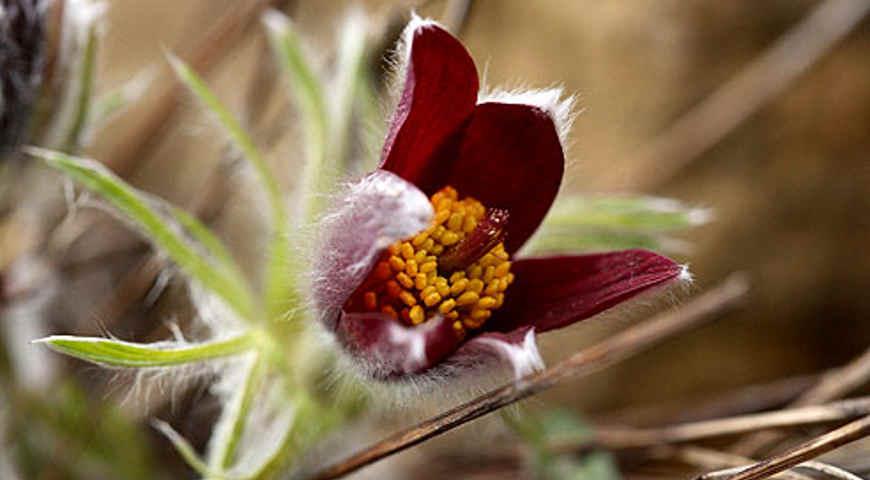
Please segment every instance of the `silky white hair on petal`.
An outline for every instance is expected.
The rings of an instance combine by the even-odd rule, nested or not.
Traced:
[[[574,112],[575,96],[571,95],[564,98],[563,87],[557,87],[542,89],[514,89],[510,90],[490,89],[484,86],[478,96],[478,103],[497,103],[527,105],[535,107],[546,113],[552,119],[564,151],[567,146],[567,139],[576,116]]]

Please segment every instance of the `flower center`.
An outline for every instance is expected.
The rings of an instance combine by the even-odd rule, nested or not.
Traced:
[[[457,190],[448,186],[435,193],[430,200],[435,213],[432,223],[428,228],[415,236],[389,246],[369,276],[347,302],[346,309],[350,311],[379,311],[410,325],[418,325],[439,314],[452,321],[457,335],[464,336],[467,330],[479,329],[504,301],[504,293],[514,278],[503,242],[508,214],[505,210],[488,209],[470,196],[459,200]]]

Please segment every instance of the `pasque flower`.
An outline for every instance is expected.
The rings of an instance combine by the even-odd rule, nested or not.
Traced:
[[[399,76],[405,81],[390,124],[379,168],[348,188],[323,223],[313,270],[312,294],[322,323],[364,374],[382,380],[399,380],[440,371],[449,372],[505,361],[519,376],[541,366],[533,335],[557,329],[592,316],[638,294],[680,278],[684,268],[666,257],[640,250],[569,256],[517,258],[518,251],[539,226],[558,193],[564,170],[563,132],[569,120],[571,100],[560,100],[560,90],[482,94],[474,62],[460,42],[435,23],[415,18],[405,30]]]

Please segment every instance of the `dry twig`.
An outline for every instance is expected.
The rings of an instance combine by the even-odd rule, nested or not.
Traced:
[[[807,390],[794,401],[790,406],[801,406],[819,404],[840,398],[870,381],[870,348],[860,356],[845,366],[825,374],[821,378],[813,387]],[[783,437],[775,432],[764,432],[747,437],[733,446],[732,451],[740,455],[751,455]]]
[[[553,450],[563,452],[574,452],[596,447],[611,449],[626,449],[652,447],[669,444],[685,442],[775,428],[793,427],[850,420],[870,414],[870,396],[823,405],[811,406],[744,415],[727,418],[687,423],[658,428],[636,429],[619,427],[599,428],[593,437],[585,441],[572,440],[553,442],[550,446]]]
[[[747,282],[742,275],[732,275],[720,285],[694,299],[679,309],[663,313],[579,352],[540,373],[534,374],[492,391],[469,402],[386,438],[344,460],[317,471],[312,477],[321,480],[337,478],[451,430],[480,417],[548,389],[570,378],[575,378],[591,374],[641,351],[653,345],[715,316],[734,306],[744,297],[748,287]]]
[[[848,443],[870,436],[870,415],[862,418],[795,447],[785,452],[741,469],[732,476],[730,471],[725,477],[722,472],[713,472],[697,477],[697,480],[708,480],[716,478],[726,478],[730,480],[756,480],[769,477],[775,473],[780,472],[822,455]]]

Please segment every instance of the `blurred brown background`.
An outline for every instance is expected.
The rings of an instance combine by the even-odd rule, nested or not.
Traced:
[[[715,221],[684,236],[694,248],[682,258],[692,266],[698,292],[737,270],[751,274],[752,294],[744,309],[580,383],[566,383],[531,403],[535,406],[561,404],[592,413],[711,397],[739,386],[821,371],[848,361],[870,346],[870,88],[870,20],[866,19],[792,82],[707,148],[671,169],[671,160],[649,152],[653,145],[674,133],[668,129],[746,68],[821,2],[789,0],[750,1],[674,0],[640,1],[478,0],[460,33],[491,85],[546,87],[557,83],[578,96],[581,112],[573,128],[567,190],[574,192],[638,192],[672,197],[714,210]],[[100,62],[99,89],[105,91],[162,61],[163,50],[182,51],[238,2],[228,0],[166,1],[111,0]],[[209,169],[224,152],[204,118],[188,98],[165,140],[136,161],[129,178],[142,187],[183,205],[197,200]],[[251,31],[237,47],[219,50],[221,61],[209,77],[222,98],[241,111],[252,101],[246,91],[262,64],[260,31]],[[290,2],[289,13],[326,65],[331,57],[336,29],[350,2],[299,1]],[[561,358],[605,332],[626,326],[628,319],[609,322],[594,320],[542,341],[544,356],[551,360]],[[232,195],[217,224],[239,254],[256,258],[258,246],[248,243],[251,224],[242,192]],[[126,113],[94,143],[88,154],[105,161],[124,148],[125,134],[145,118],[146,105]],[[122,313],[134,318],[113,334],[129,340],[153,340],[166,335],[158,310],[143,306]],[[384,25],[415,4],[423,15],[441,16],[445,2],[371,2],[364,2],[365,10]],[[182,432],[196,438],[197,425],[215,412],[196,410],[200,398],[174,405],[171,412],[183,419]],[[100,273],[105,289],[140,264],[128,259]],[[106,396],[105,376],[78,364],[74,374]],[[76,333],[93,334],[112,319],[81,313]],[[290,140],[274,143],[270,156],[292,163],[300,145]],[[641,305],[630,315],[636,319],[655,310]],[[92,233],[93,241],[115,237],[102,230]],[[292,115],[278,126],[293,129]],[[742,96],[727,105],[738,110]],[[272,96],[262,99],[273,111]]]

